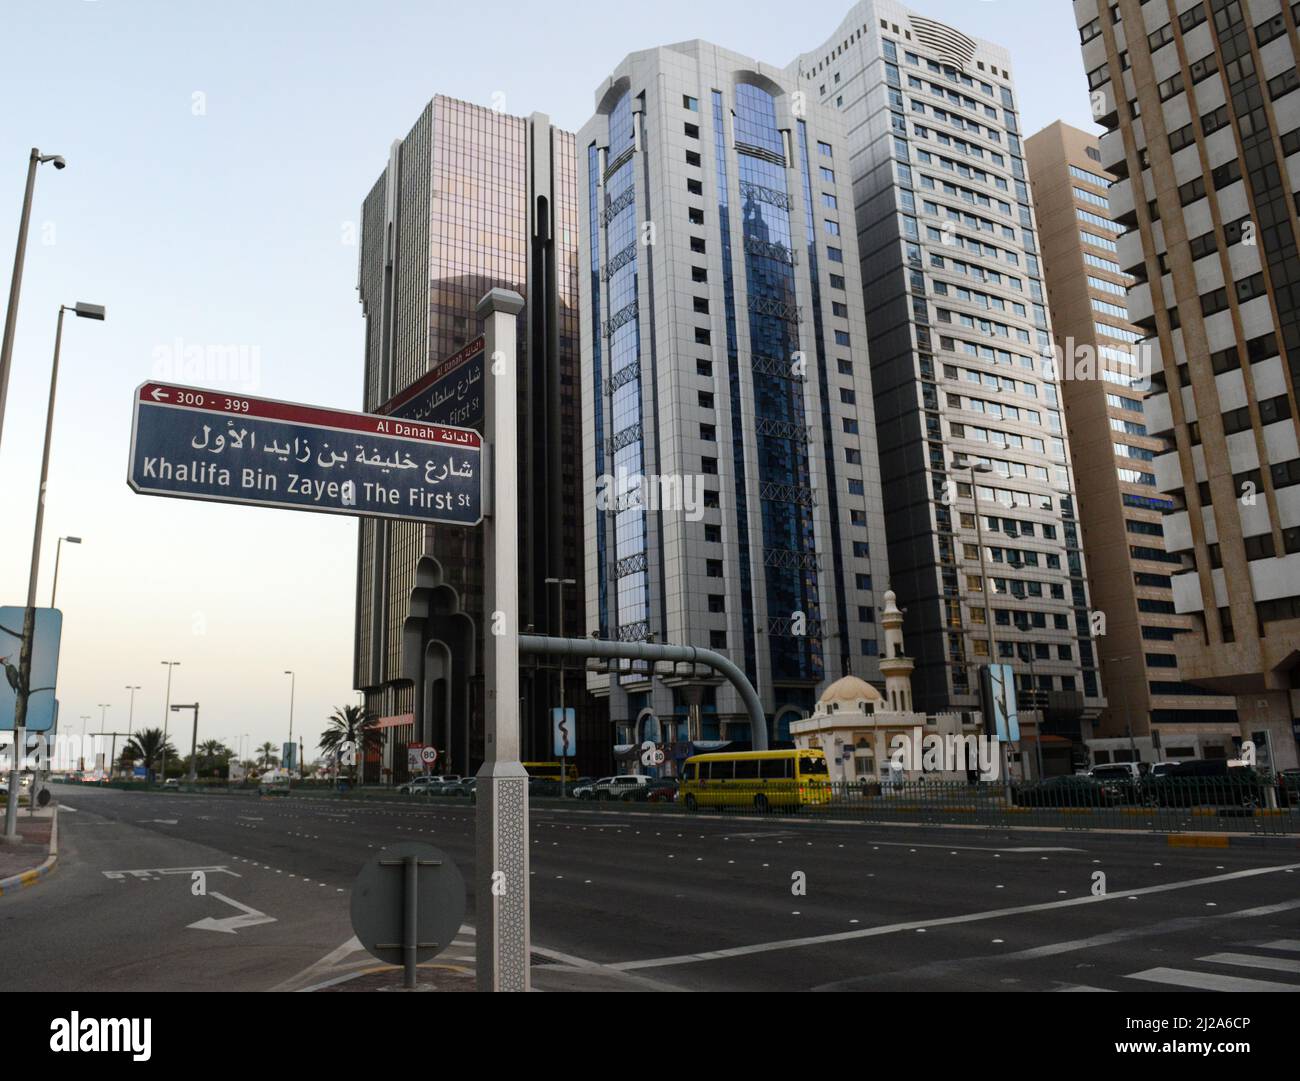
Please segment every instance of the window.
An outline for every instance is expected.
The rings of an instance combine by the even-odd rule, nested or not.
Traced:
[[[687,164],[693,166],[701,166],[701,157],[699,153],[695,151],[687,150],[685,153],[685,159]]]
[[[690,238],[690,251],[698,253],[706,253],[706,248],[705,239],[694,236]]]
[[[683,125],[685,134],[688,138],[699,139],[699,129],[698,125],[687,123]]]
[[[703,267],[692,266],[692,282],[708,282],[707,269]]]
[[[683,95],[683,107],[692,111],[699,112],[699,106],[698,99],[694,97],[686,95]]]
[[[838,236],[840,235],[840,227],[837,221],[826,219],[824,222],[825,230],[829,235]]]
[[[819,155],[826,158],[831,158],[833,154],[831,145],[825,142],[818,141],[817,146]]]
[[[827,257],[832,262],[839,263],[843,263],[843,254],[841,249],[828,246],[827,249]]]
[[[695,195],[703,195],[702,182],[697,179],[687,179],[686,185],[689,193]]]
[[[710,559],[706,561],[706,575],[709,577],[715,577],[719,578],[723,577],[723,564],[721,559]]]
[[[700,225],[704,224],[704,216],[703,209],[692,207],[688,209],[688,218],[691,224]]]

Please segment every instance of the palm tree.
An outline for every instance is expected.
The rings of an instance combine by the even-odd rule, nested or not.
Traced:
[[[259,756],[257,762],[260,767],[267,768],[277,765],[279,760],[275,753],[275,745],[268,741],[256,749]]]
[[[376,750],[382,745],[382,734],[374,719],[368,716],[362,706],[337,707],[327,720],[328,727],[322,734],[317,747],[336,758],[346,749],[351,748],[356,751],[351,768],[351,780],[355,782],[356,760],[368,751]]]
[[[164,745],[164,735],[162,729],[157,728],[137,729],[125,745],[122,758],[132,760],[143,759],[146,767],[152,773],[155,762],[161,759],[165,745],[167,758],[179,761],[178,753],[169,738]]]
[[[198,749],[199,759],[214,776],[219,772],[219,764],[228,760],[233,753],[230,748],[226,747],[220,740],[210,739],[200,744]]]

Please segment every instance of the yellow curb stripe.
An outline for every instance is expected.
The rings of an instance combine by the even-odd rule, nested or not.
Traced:
[[[1167,837],[1167,844],[1174,847],[1194,847],[1225,848],[1229,847],[1229,839],[1227,835],[1171,835]]]

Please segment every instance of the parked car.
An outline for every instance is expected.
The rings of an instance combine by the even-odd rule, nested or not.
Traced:
[[[617,775],[597,784],[594,791],[594,798],[600,801],[617,800],[621,799],[636,786],[643,786],[648,784],[650,780],[649,776],[638,774]]]
[[[1180,763],[1158,776],[1150,778],[1146,783],[1147,800],[1159,806],[1221,806],[1253,807],[1266,805],[1268,785],[1253,767],[1232,764],[1227,759],[1201,759]]]
[[[1090,778],[1103,785],[1115,802],[1137,803],[1142,802],[1144,790],[1143,780],[1144,774],[1137,763],[1113,763],[1093,767],[1089,772]]]
[[[1071,775],[1048,778],[1042,781],[1023,784],[1013,789],[1012,796],[1013,804],[1020,806],[1097,808],[1110,806],[1116,799],[1104,784],[1088,776]]]
[[[1286,807],[1296,806],[1300,801],[1300,768],[1291,767],[1280,771],[1276,779],[1279,806]]]
[[[399,794],[443,795],[449,793],[449,789],[460,784],[461,779],[459,775],[420,775],[410,779],[398,788]]]
[[[180,780],[174,777],[165,779],[162,786],[165,789],[179,789]]]
[[[259,795],[287,795],[290,790],[290,780],[287,774],[269,774],[259,778],[258,789]],[[163,787],[172,784],[175,779],[170,779]]]
[[[678,782],[677,778],[655,778],[649,780],[647,784],[630,786],[628,790],[620,794],[619,798],[625,802],[673,802],[677,796]]]
[[[574,787],[570,793],[574,798],[590,800],[597,798],[595,794],[598,787],[608,784],[613,781],[613,777],[605,777],[594,780],[588,779],[585,784],[580,780]]]

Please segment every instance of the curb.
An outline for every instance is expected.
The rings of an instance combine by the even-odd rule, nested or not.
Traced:
[[[47,858],[37,867],[0,880],[0,896],[17,891],[35,884],[52,871],[58,859],[57,840],[57,829],[58,809],[56,804],[53,810],[50,838]]]

